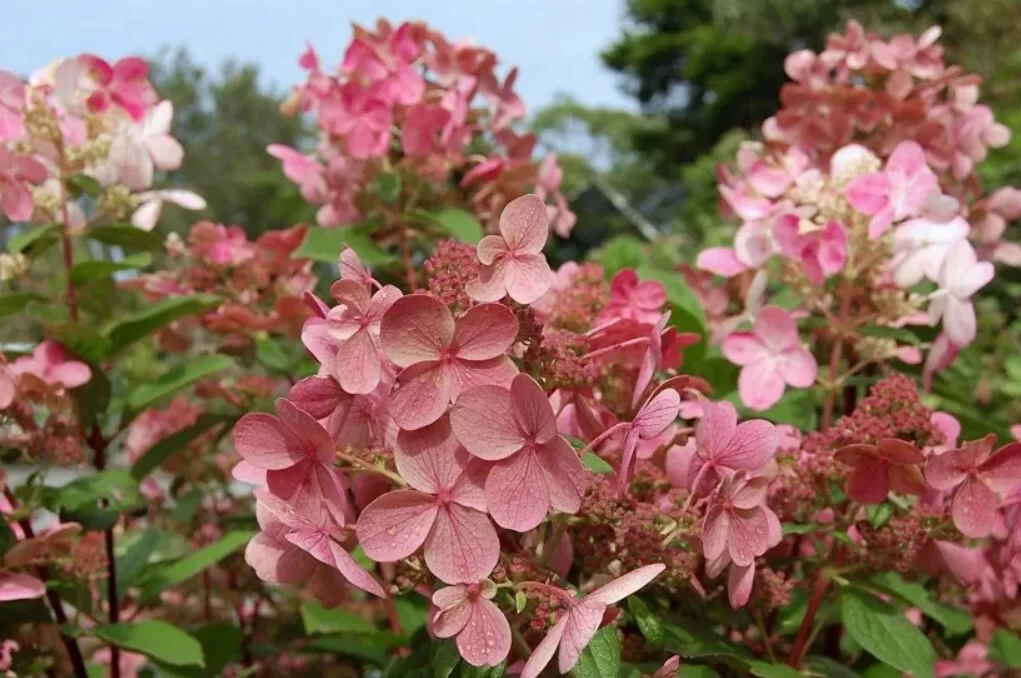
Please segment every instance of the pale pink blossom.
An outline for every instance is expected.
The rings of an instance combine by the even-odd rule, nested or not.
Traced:
[[[929,458],[924,477],[933,488],[946,492],[955,491],[952,508],[952,517],[955,525],[966,537],[973,538],[985,537],[992,532],[1002,496],[1021,483],[1021,443],[1013,442],[993,453],[995,436],[991,434],[983,439],[969,442],[960,447]]]
[[[752,473],[761,472],[773,457],[777,449],[777,432],[773,424],[764,420],[750,420],[739,423],[735,407],[729,402],[700,400],[701,417],[695,427],[694,445],[689,448],[691,457],[676,458],[674,477],[686,479],[685,486],[695,495],[707,494],[724,478],[741,471]],[[688,463],[683,469],[676,466],[683,460]]]
[[[0,602],[5,602],[34,599],[43,597],[46,592],[45,584],[36,577],[20,573],[0,571]]]
[[[787,386],[806,389],[814,383],[817,372],[817,364],[813,355],[801,345],[796,323],[792,315],[781,308],[771,306],[763,309],[755,320],[752,332],[734,332],[724,339],[721,348],[725,357],[733,363],[742,366],[738,383],[741,399],[749,408],[764,411],[779,402]]]
[[[869,237],[873,239],[880,237],[894,221],[917,215],[930,194],[938,191],[938,179],[927,164],[924,150],[914,141],[903,141],[893,150],[882,171],[865,174],[853,179],[845,189],[845,195],[853,207],[860,212],[873,217],[869,226]]]
[[[29,184],[37,184],[46,180],[48,173],[45,167],[32,156],[13,154],[0,145],[0,210],[13,222],[22,222],[30,219],[34,210],[34,203]]]
[[[30,356],[23,356],[15,360],[9,367],[11,376],[22,378],[33,378],[43,383],[46,387],[59,391],[76,388],[88,382],[91,377],[91,370],[87,364],[72,359],[66,349],[56,341],[48,340],[39,344]]]
[[[944,262],[951,251],[962,241],[966,239],[970,228],[967,222],[961,217],[955,217],[948,223],[939,223],[923,218],[911,219],[896,228],[893,238],[893,257],[891,261],[895,281],[901,288],[908,288],[918,283],[924,278],[933,281],[937,281]]]
[[[390,128],[392,121],[391,111],[387,103],[379,96],[380,92],[352,81],[346,83],[339,88],[339,96],[334,96],[320,104],[320,121],[326,131],[345,138],[347,151],[353,159],[363,160],[383,155],[389,147],[391,138]]]
[[[504,661],[509,653],[511,642],[511,630],[505,616],[492,601],[497,592],[496,586],[489,578],[478,581],[439,589],[432,595],[432,602],[437,609],[432,618],[432,631],[440,638],[456,637],[455,643],[462,658],[473,666],[495,666]]]
[[[413,431],[401,431],[398,435],[394,458],[399,472],[412,489],[392,491],[379,497],[365,508],[358,519],[357,532],[360,544],[367,555],[378,563],[400,561],[424,546],[425,563],[432,573],[447,584],[471,583],[488,576],[496,565],[500,551],[500,542],[496,532],[485,512],[486,505],[484,465],[473,461],[455,438],[448,421],[445,417],[424,428]]]
[[[25,88],[20,78],[12,72],[5,70],[0,70],[0,142],[7,141],[17,141],[25,132],[22,113],[25,103]]]
[[[139,200],[139,205],[131,216],[131,223],[138,228],[145,231],[151,231],[158,222],[164,203],[170,203],[192,211],[202,210],[206,208],[206,201],[200,196],[190,191],[179,189],[161,189],[163,190],[148,191],[140,193],[136,196]]]
[[[994,675],[995,665],[987,659],[988,649],[985,644],[977,640],[972,640],[964,645],[958,652],[954,659],[942,659],[935,662],[934,669],[936,678],[949,678],[953,676],[971,676],[975,678],[981,678],[988,675]]]
[[[499,224],[500,235],[488,235],[479,242],[477,249],[479,260],[482,264],[478,279],[469,283],[466,290],[473,299],[484,302],[494,302],[506,296],[521,304],[528,304],[540,298],[549,288],[552,273],[542,251],[548,238],[549,222],[546,208],[541,199],[534,195],[524,195],[510,202],[500,215]]]
[[[762,555],[774,544],[778,542],[781,528],[778,518],[765,503],[769,480],[763,476],[751,478],[742,472],[725,478],[712,497],[704,519],[701,532],[704,557],[710,561],[715,561],[726,553],[734,564],[743,567],[751,565],[756,557]]]
[[[270,144],[266,149],[268,154],[282,161],[282,168],[284,175],[298,186],[303,198],[308,202],[315,204],[323,202],[326,197],[328,190],[326,179],[326,171],[322,164],[314,158],[303,154],[292,148],[279,144]]]
[[[977,332],[977,321],[971,298],[977,291],[991,281],[995,273],[993,265],[989,262],[979,262],[973,248],[965,241],[954,246],[946,256],[937,278],[939,289],[932,295],[928,311],[931,323],[935,324],[942,319],[943,329],[952,343],[960,347],[966,346],[974,340]]]
[[[512,381],[509,389],[498,386],[482,386],[464,392],[451,410],[450,421],[456,437],[471,454],[492,464],[485,482],[486,505],[495,522],[502,527],[525,533],[539,525],[551,509],[571,514],[576,513],[581,506],[583,469],[576,453],[568,441],[558,434],[553,410],[544,392],[529,375],[519,374]]]
[[[626,268],[618,272],[611,282],[611,297],[609,302],[600,313],[596,323],[603,324],[619,318],[631,320],[642,323],[657,323],[662,313],[662,308],[666,301],[666,292],[663,284],[655,280],[640,281],[634,269]]]
[[[184,155],[183,146],[169,133],[173,112],[173,104],[168,100],[164,100],[146,112],[144,119],[139,123],[125,125],[115,136],[111,144],[108,158],[115,168],[120,183],[135,191],[147,189],[152,185],[155,170],[170,171],[180,168]]]
[[[518,321],[507,307],[497,304],[483,304],[473,307],[455,321],[448,308],[436,298],[414,293],[397,300],[384,315],[380,328],[380,338],[383,351],[393,363],[402,369],[397,378],[397,387],[391,395],[390,407],[393,418],[402,429],[415,430],[436,421],[464,390],[484,384],[508,385],[517,370],[506,353],[517,337]]]
[[[800,263],[807,279],[815,285],[821,285],[825,279],[843,270],[847,261],[847,235],[843,226],[833,219],[821,227],[801,219],[795,213],[779,217],[774,224],[773,231],[774,238],[782,254],[795,261]]]
[[[876,504],[884,502],[891,490],[899,494],[922,495],[926,488],[919,465],[924,459],[923,452],[910,443],[898,439],[882,438],[875,445],[863,444],[854,444],[843,447],[835,455],[837,460],[854,467],[853,471],[846,484],[846,491],[849,496],[863,504]]]
[[[667,568],[661,564],[643,566],[611,581],[582,598],[569,601],[567,610],[559,620],[536,647],[522,670],[521,678],[537,678],[559,650],[557,670],[564,675],[574,667],[585,648],[598,631],[608,606],[616,603],[644,587]]]

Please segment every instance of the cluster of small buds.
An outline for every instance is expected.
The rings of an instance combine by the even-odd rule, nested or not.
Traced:
[[[475,249],[472,245],[454,240],[445,240],[438,242],[432,254],[424,263],[429,292],[445,304],[456,310],[466,310],[472,301],[465,291],[466,284],[478,276],[478,264]]]
[[[71,547],[70,556],[61,563],[63,571],[73,578],[83,581],[92,581],[102,578],[106,573],[108,562],[103,532],[90,531],[85,533],[78,542]]]

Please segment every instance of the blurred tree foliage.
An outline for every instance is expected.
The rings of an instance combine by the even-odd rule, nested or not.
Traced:
[[[199,214],[167,207],[159,225],[161,231],[182,232],[197,219],[211,215],[223,223],[241,225],[252,235],[311,219],[314,212],[301,197],[295,185],[282,175],[279,161],[265,153],[270,142],[300,147],[311,137],[307,123],[301,117],[286,117],[279,112],[281,95],[261,81],[258,66],[227,61],[215,74],[195,63],[185,49],[165,50],[153,61],[153,80],[161,94],[175,103],[173,133],[187,149],[183,167],[170,175],[161,187],[177,186],[195,191],[205,198],[209,209]]]

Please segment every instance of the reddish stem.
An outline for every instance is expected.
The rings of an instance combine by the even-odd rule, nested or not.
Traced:
[[[840,308],[837,320],[837,326],[833,328],[836,333],[831,350],[830,356],[828,377],[829,381],[827,393],[825,397],[821,422],[821,430],[825,431],[832,423],[836,394],[835,384],[841,360],[843,344],[843,326],[847,318],[853,291],[843,284],[836,292],[841,295]]]
[[[805,615],[800,625],[790,654],[787,662],[789,666],[796,668],[799,664],[807,648],[807,644],[811,633],[812,625],[825,596],[829,584],[829,580],[824,570],[820,569],[817,575],[812,594],[807,607]]]

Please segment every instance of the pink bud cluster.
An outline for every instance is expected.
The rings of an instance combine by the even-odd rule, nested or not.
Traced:
[[[511,200],[529,191],[545,199],[554,231],[566,238],[576,220],[560,190],[562,172],[553,153],[535,163],[535,135],[517,133],[512,125],[525,117],[525,106],[515,90],[518,69],[512,69],[502,81],[497,74],[497,57],[493,52],[465,41],[452,42],[422,22],[407,22],[395,27],[381,19],[373,31],[355,25],[354,35],[337,70],[324,69],[321,58],[310,45],[298,63],[309,73],[306,83],[295,87],[283,110],[313,113],[321,137],[312,155],[281,145],[271,145],[268,152],[282,161],[285,174],[300,187],[304,199],[320,207],[316,220],[323,226],[343,226],[370,216],[368,208],[382,175],[395,172],[404,178],[404,200],[420,207],[432,204],[465,206],[494,228],[500,213]]]

